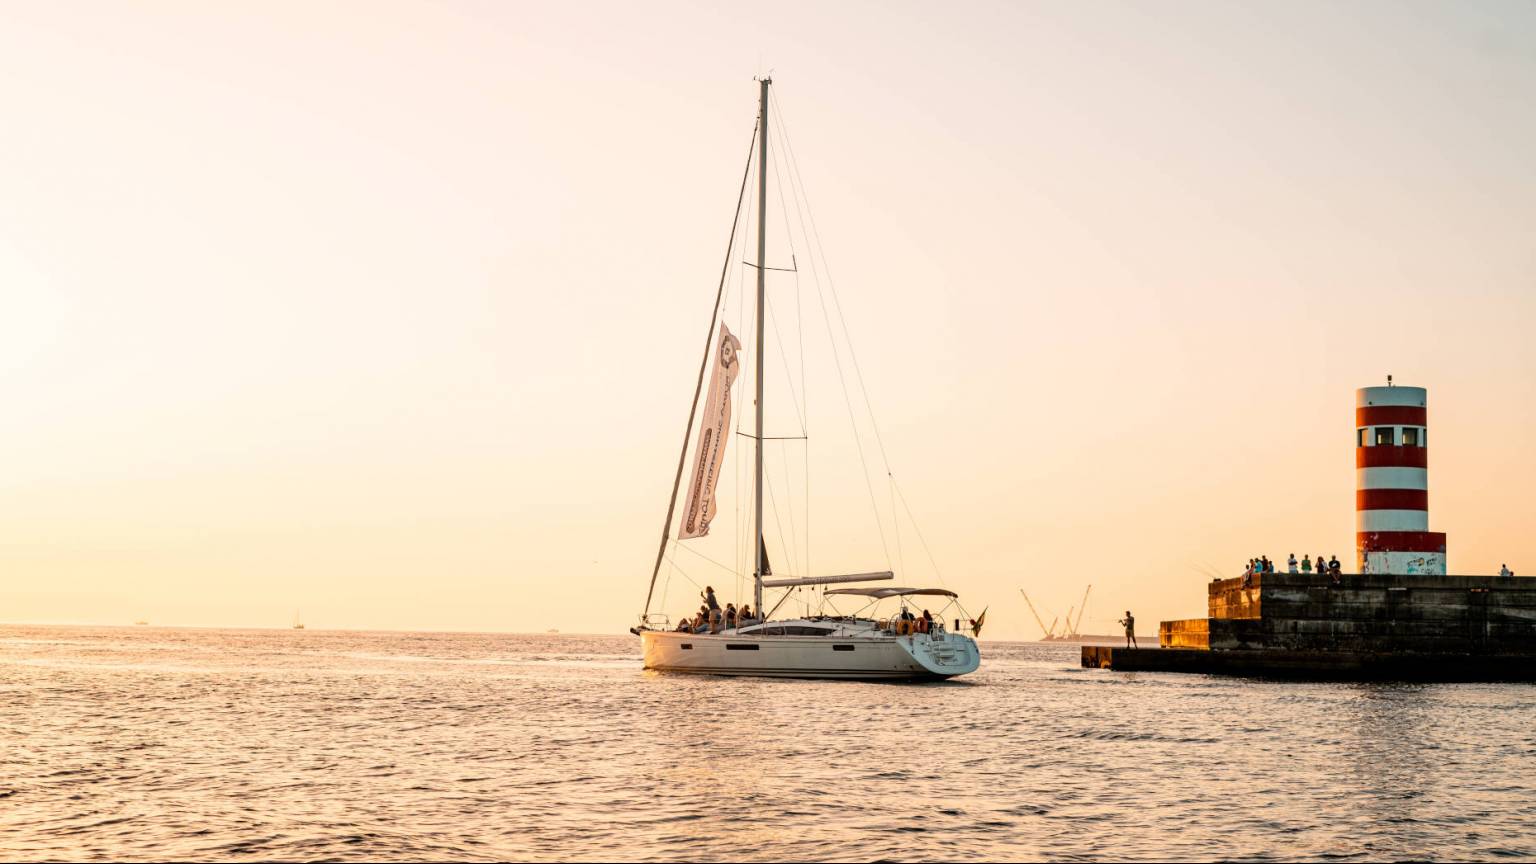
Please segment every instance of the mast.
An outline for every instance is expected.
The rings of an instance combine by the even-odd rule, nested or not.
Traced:
[[[755,436],[754,519],[755,564],[754,569],[754,611],[763,618],[763,582],[765,558],[763,535],[763,473],[764,395],[764,366],[766,242],[766,197],[769,126],[768,121],[768,96],[771,77],[760,78],[759,153],[758,171],[759,175],[757,257],[756,350],[755,396],[756,424]]]

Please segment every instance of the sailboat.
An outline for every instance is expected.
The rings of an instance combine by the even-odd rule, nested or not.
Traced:
[[[299,630],[305,629],[305,625],[301,621],[299,613],[296,609],[292,629]]]
[[[902,587],[886,584],[896,579],[893,569],[838,575],[773,578],[764,537],[764,438],[765,272],[770,269],[767,256],[770,77],[759,78],[759,108],[754,140],[757,151],[756,263],[742,262],[756,269],[755,324],[755,434],[736,433],[731,426],[731,386],[740,371],[740,343],[722,321],[716,326],[731,259],[730,246],[710,327],[644,610],[632,632],[641,638],[644,668],[668,672],[805,678],[903,680],[945,679],[975,671],[981,659],[976,640],[963,634],[960,616],[947,628],[945,615],[953,608],[963,616],[956,593],[943,587]],[[721,613],[711,592],[696,621],[673,622],[651,609],[658,577],[668,546],[705,372],[714,367],[701,421],[693,470],[676,543],[704,536],[715,510],[714,489],[728,440],[739,434],[753,443],[751,554],[754,615],[733,621]],[[819,612],[777,620],[771,618],[796,588],[821,588]],[[920,598],[919,602],[945,602],[937,616],[913,614],[908,603]],[[765,590],[785,589],[785,594],[765,613]],[[984,615],[968,623],[976,636]],[[854,605],[851,614],[836,610],[837,603]],[[745,196],[748,174],[744,172],[741,191]],[[743,212],[739,198],[736,219]]]

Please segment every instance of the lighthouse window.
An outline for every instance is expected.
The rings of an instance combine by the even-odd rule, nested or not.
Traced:
[[[1374,444],[1377,446],[1390,446],[1394,445],[1394,427],[1375,427],[1375,433]]]
[[[1365,430],[1362,428],[1357,430],[1357,441],[1356,446],[1361,447],[1365,446]]]
[[[1414,447],[1420,446],[1419,441],[1419,429],[1406,426],[1403,430],[1403,446]]]

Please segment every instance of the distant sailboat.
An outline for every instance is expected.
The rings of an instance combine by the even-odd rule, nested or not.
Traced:
[[[292,625],[292,629],[299,630],[305,629],[305,625],[301,622],[298,610],[296,610],[293,624]]]
[[[963,618],[954,592],[942,588],[878,587],[840,587],[822,591],[822,613],[781,620],[767,620],[789,596],[788,592],[770,609],[764,606],[764,590],[894,580],[892,570],[841,575],[773,578],[764,537],[764,439],[765,271],[771,269],[765,257],[768,190],[769,79],[760,79],[760,102],[756,134],[758,191],[756,262],[743,262],[756,270],[755,333],[750,352],[755,360],[755,433],[735,432],[731,424],[731,386],[739,373],[741,343],[722,322],[717,332],[713,318],[661,541],[641,622],[630,630],[641,638],[644,664],[647,669],[708,674],[847,679],[943,679],[976,671],[980,658],[977,643],[971,638],[945,626],[945,615],[952,604]],[[708,623],[693,628],[685,621],[674,628],[665,616],[650,613],[657,577],[667,550],[694,419],[707,370],[714,370],[703,408],[696,453],[677,540],[681,542],[706,536],[716,509],[714,488],[729,440],[739,434],[754,441],[751,533],[743,547],[752,558],[753,618],[728,623],[717,608]],[[936,617],[914,615],[908,607],[908,597],[948,598]],[[827,608],[834,596],[860,604],[852,616]],[[874,609],[884,600],[896,600],[900,609],[877,618]],[[969,624],[974,634],[981,629],[980,617]],[[720,298],[717,294],[715,316],[720,316]]]

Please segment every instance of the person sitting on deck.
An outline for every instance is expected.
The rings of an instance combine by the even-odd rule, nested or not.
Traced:
[[[728,603],[724,613],[725,629],[734,629],[737,625],[737,612],[733,603]]]
[[[738,612],[737,617],[738,626],[744,626],[750,622],[752,614],[750,605],[744,603]]]
[[[696,633],[704,633],[708,628],[708,623],[709,611],[707,606],[701,606],[699,611],[695,616],[693,622],[693,631]]]
[[[677,632],[692,632],[693,625],[690,619],[685,617],[680,620],[676,629]]]
[[[921,627],[921,632],[926,633],[932,633],[934,625],[934,620],[929,610],[924,609],[921,618],[922,622]]]

